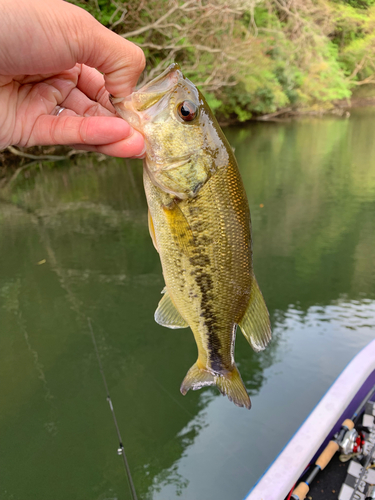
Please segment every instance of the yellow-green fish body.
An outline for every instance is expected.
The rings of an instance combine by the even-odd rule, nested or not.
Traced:
[[[255,350],[264,349],[271,337],[268,312],[254,275],[252,265],[250,215],[247,199],[233,152],[202,96],[193,84],[183,76],[177,65],[171,65],[163,74],[125,100],[112,99],[118,113],[144,134],[146,143],[146,158],[144,164],[144,183],[149,209],[149,224],[151,236],[160,256],[166,287],[154,317],[159,324],[172,328],[191,327],[198,347],[198,359],[188,372],[181,386],[182,393],[209,385],[215,385],[237,405],[250,408],[250,400],[234,361],[234,347],[237,324]]]

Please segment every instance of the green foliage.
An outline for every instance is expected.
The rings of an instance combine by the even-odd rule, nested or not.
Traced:
[[[375,37],[374,33],[375,25],[375,7],[371,7],[365,11],[361,12],[351,9],[351,14],[349,17],[349,8],[344,12],[348,15],[345,18],[346,26],[352,27],[347,29],[347,34],[345,42],[342,46],[337,58],[340,64],[352,85],[368,80],[372,82],[372,76],[375,71]],[[341,26],[343,23],[342,18],[340,18]]]
[[[99,22],[105,26],[109,27],[115,22],[120,19],[120,14],[115,4],[110,0],[66,0],[83,8],[96,18]]]
[[[216,110],[222,106],[223,102],[215,97],[215,96],[216,95],[211,92],[206,92],[205,94],[205,98],[210,109],[215,113]]]
[[[358,9],[365,9],[374,5],[375,4],[375,0],[345,0],[345,3],[349,4],[352,7]]]
[[[365,27],[367,22],[367,12],[357,9],[356,9],[349,5],[338,5],[333,12],[334,30],[331,36],[332,42],[341,48],[352,42],[354,39],[361,38],[364,36]]]
[[[128,1],[118,3],[113,0],[69,0],[87,10],[103,24],[121,34],[141,31],[129,39],[143,48],[147,61],[146,82],[173,61],[179,62],[186,76],[196,83],[206,97],[208,103],[219,119],[245,121],[256,115],[272,113],[286,107],[296,109],[330,108],[335,100],[351,98],[351,90],[355,85],[371,82],[375,67],[375,0],[277,0],[259,0],[251,5],[233,0],[198,0],[185,11],[182,0],[145,0],[141,4]],[[166,16],[161,26],[159,20]]]

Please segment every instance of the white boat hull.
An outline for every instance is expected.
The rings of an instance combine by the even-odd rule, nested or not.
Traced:
[[[337,379],[280,454],[254,487],[243,500],[284,500],[305,469],[336,425],[340,427],[342,420],[350,416],[354,410],[351,404],[365,384],[369,386],[375,384],[375,340],[374,340],[358,353]]]

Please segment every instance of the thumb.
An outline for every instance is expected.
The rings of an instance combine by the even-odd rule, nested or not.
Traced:
[[[101,25],[95,18],[82,9],[74,5],[68,4],[69,9],[72,9],[80,22],[72,24],[75,31],[73,40],[79,43],[74,44],[77,50],[76,57],[78,63],[82,63],[97,69],[104,74],[105,84],[106,88],[110,94],[123,97],[129,95],[135,88],[137,81],[145,66],[145,57],[143,52],[139,47]]]
[[[143,51],[136,45],[111,31],[92,18],[89,23],[95,23],[95,36],[90,35],[88,40],[80,46],[79,54],[77,56],[77,62],[82,63],[95,68],[104,74],[105,84],[106,88],[111,95],[122,97],[129,95],[134,89],[139,77],[144,69],[145,65],[145,57]],[[85,31],[87,36],[87,28]]]

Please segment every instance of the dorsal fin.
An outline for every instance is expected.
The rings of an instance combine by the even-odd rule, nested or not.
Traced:
[[[187,322],[183,319],[181,315],[178,311],[173,303],[168,291],[165,288],[162,293],[164,293],[163,297],[160,301],[154,316],[156,322],[162,326],[174,329],[185,328],[189,326]]]
[[[267,345],[271,339],[271,328],[268,310],[258,284],[254,276],[253,276],[251,292],[248,306],[243,317],[239,323],[238,323],[245,337],[251,346],[256,351],[263,350]]]

